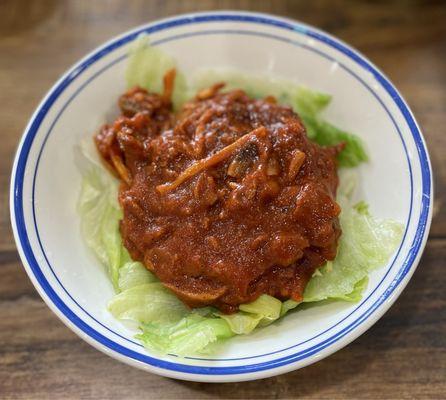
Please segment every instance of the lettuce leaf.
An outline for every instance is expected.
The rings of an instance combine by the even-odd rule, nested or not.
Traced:
[[[207,318],[195,313],[191,312],[177,323],[160,325],[152,324],[143,324],[141,327],[142,333],[136,336],[146,347],[163,353],[185,356],[196,354],[201,352],[211,344],[221,340],[229,338],[234,335],[229,326],[223,319],[217,318]]]
[[[259,324],[263,317],[262,315],[256,314],[246,313],[242,311],[232,314],[218,314],[219,317],[225,320],[231,330],[235,334],[248,334],[252,332]]]
[[[128,87],[139,86],[144,88],[152,92],[159,93],[163,92],[163,78],[166,72],[175,67],[177,71],[172,97],[172,101],[176,110],[185,102],[188,91],[186,80],[183,74],[176,67],[176,62],[173,57],[164,52],[160,48],[150,46],[149,40],[147,35],[141,34],[131,45],[126,73],[126,79]]]
[[[144,267],[144,266],[141,262],[128,261],[122,265],[119,270],[119,274],[118,285],[120,291],[124,291],[133,287],[150,283],[158,281],[156,277]]]
[[[343,142],[344,148],[337,156],[340,167],[354,167],[360,164],[360,163],[368,161],[368,156],[365,150],[362,140],[357,136],[342,130],[327,122],[317,117],[312,116],[310,117],[303,117],[304,122],[308,130],[309,125],[314,133],[311,137],[314,141],[323,146],[332,146]]]
[[[153,282],[131,287],[123,291],[115,296],[108,304],[108,310],[117,318],[123,320],[129,320],[141,323],[169,323],[178,321],[189,312],[186,306],[171,292],[167,289],[159,282]]]
[[[384,220],[375,218],[370,214],[368,205],[362,201],[354,205],[350,204],[354,189],[353,188],[357,179],[354,174],[341,174],[341,183],[338,198],[342,208],[340,223],[342,230],[342,235],[339,243],[337,256],[334,261],[327,262],[325,266],[321,267],[308,283],[304,293],[304,302],[311,302],[329,299],[337,299],[349,301],[356,301],[360,300],[362,292],[367,286],[368,276],[370,272],[386,263],[397,247],[401,240],[403,232],[403,226],[398,222],[391,220]]]
[[[87,244],[93,251],[101,262],[107,267],[109,275],[115,289],[118,287],[119,271],[122,260],[126,257],[127,253],[123,246],[119,230],[119,221],[122,217],[122,213],[117,201],[117,194],[118,182],[99,165],[92,162],[85,156],[82,161],[84,173],[78,204],[78,208],[81,218],[81,229],[83,237]]]
[[[295,309],[300,303],[290,299],[283,302],[281,307],[280,316],[281,317],[288,313],[291,310]]]
[[[253,330],[272,323],[294,309],[298,309],[299,303],[292,300],[282,301],[264,294],[254,302],[241,305],[239,313],[224,315],[211,307],[190,310],[150,272],[139,262],[133,261],[123,245],[119,230],[119,221],[122,216],[117,197],[118,183],[93,157],[84,154],[78,163],[83,179],[78,207],[81,218],[81,231],[86,243],[106,267],[117,294],[109,301],[108,309],[117,319],[135,321],[140,327],[140,333],[136,336],[146,347],[156,351],[183,356],[213,352],[217,344],[235,335],[250,334]],[[370,213],[366,204],[362,202],[352,206],[352,198],[358,179],[355,173],[342,173],[338,197],[342,210],[340,221],[343,232],[336,259],[318,270],[308,284],[304,294],[303,302],[313,302],[330,299],[358,302],[367,286],[369,272],[386,263],[399,243],[402,233],[402,225],[394,221],[376,219]],[[285,81],[225,72],[207,71],[189,90],[184,76],[178,73],[173,98],[176,109],[200,87],[208,86],[218,81],[227,81],[227,89],[242,88],[251,96],[258,97],[273,95],[282,103],[290,105],[301,117],[311,138],[322,145],[331,145],[343,142],[345,146],[338,159],[341,165],[354,166],[368,159],[359,137],[336,128],[319,116],[332,100],[329,95],[300,87]],[[162,92],[162,77],[167,70],[176,66],[173,58],[156,48],[150,47],[145,36],[135,42],[131,51],[127,73],[128,86],[139,85],[156,92]]]
[[[252,302],[247,304],[243,304],[239,306],[240,311],[234,314],[226,315],[222,314],[218,314],[218,316],[226,321],[234,334],[248,334],[257,327],[265,326],[270,324],[276,320],[281,316],[282,305],[281,301],[271,296],[263,294],[259,298]]]
[[[267,295],[262,295],[254,301],[250,303],[240,305],[240,310],[251,314],[258,315],[262,317],[259,322],[259,326],[264,326],[268,325],[273,322],[280,317],[282,302],[274,297]]]

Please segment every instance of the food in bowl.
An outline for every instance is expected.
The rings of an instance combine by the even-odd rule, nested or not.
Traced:
[[[173,59],[145,42],[144,37],[135,44],[127,73],[130,89],[119,98],[120,114],[114,122],[104,125],[95,136],[97,149],[103,161],[92,166],[84,179],[80,202],[83,230],[87,242],[107,267],[118,295],[109,303],[109,310],[119,319],[136,321],[142,331],[137,337],[150,349],[183,356],[212,351],[212,345],[237,334],[248,334],[255,329],[273,322],[301,303],[333,299],[357,301],[367,284],[368,273],[388,260],[401,238],[402,226],[398,222],[378,220],[371,216],[365,203],[351,204],[355,177],[343,171],[339,190],[338,166],[354,167],[368,159],[360,139],[324,121],[319,114],[329,103],[331,97],[278,80],[247,77],[235,72],[223,74],[213,71],[201,75],[201,84],[190,87],[185,77],[176,71]]]
[[[335,157],[341,147],[322,147],[306,138],[304,125],[291,108],[277,104],[274,98],[252,99],[241,90],[219,93],[220,85],[202,90],[176,114],[172,110],[168,84],[163,94],[154,94],[138,87],[132,89],[118,99],[122,114],[113,124],[104,126],[95,137],[99,152],[121,181],[119,200],[123,213],[120,229],[124,245],[134,260],[141,262],[189,307],[213,306],[226,313],[236,312],[240,304],[249,303],[266,294],[282,299],[302,300],[304,288],[316,269],[335,257],[340,230],[338,216],[341,209],[334,199],[338,180]]]

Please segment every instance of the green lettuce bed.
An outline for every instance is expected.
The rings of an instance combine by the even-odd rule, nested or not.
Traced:
[[[141,263],[133,261],[124,247],[119,232],[119,221],[123,215],[117,200],[118,182],[95,158],[84,151],[82,163],[83,180],[79,203],[82,234],[87,244],[106,268],[116,294],[109,302],[108,309],[117,318],[124,321],[133,321],[139,326],[140,332],[137,337],[148,349],[182,356],[212,352],[215,344],[236,335],[246,335],[254,330],[271,324],[299,305],[290,299],[284,302],[267,295],[262,295],[254,302],[240,306],[240,311],[231,315],[223,315],[211,307],[190,310],[153,275]],[[337,199],[343,209],[340,218],[342,234],[336,259],[319,269],[311,279],[304,293],[304,302],[315,302],[327,300],[359,301],[367,285],[369,273],[386,263],[400,241],[403,229],[402,225],[394,221],[376,219],[371,215],[364,201],[353,205],[351,200],[356,186],[357,176],[350,168],[341,171],[341,182]],[[273,94],[282,103],[290,105],[301,116],[311,139],[323,145],[330,145],[342,142],[346,144],[339,157],[339,165],[345,167],[354,167],[367,160],[367,155],[359,138],[334,126],[321,118],[320,114],[330,103],[332,97],[281,80],[252,77],[228,70],[200,72],[189,84],[180,72],[177,78],[173,98],[176,109],[198,89],[220,81],[227,82],[226,89],[242,88],[255,98]],[[162,77],[167,70],[175,66],[174,58],[148,45],[147,38],[140,38],[134,44],[129,58],[127,81],[129,86],[139,85],[158,92],[162,90]]]

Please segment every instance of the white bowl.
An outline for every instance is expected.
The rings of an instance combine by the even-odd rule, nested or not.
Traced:
[[[154,373],[179,379],[214,382],[251,380],[279,374],[302,367],[321,359],[348,344],[375,323],[397,298],[414,272],[427,238],[432,211],[432,174],[425,143],[413,115],[397,90],[373,64],[355,50],[330,35],[298,22],[263,14],[227,12],[210,12],[178,16],[139,27],[112,40],[95,50],[70,69],[53,87],[38,107],[25,130],[15,159],[11,181],[11,216],[16,242],[27,272],[43,299],[65,324],[94,347],[119,360]],[[331,94],[335,99],[326,114],[330,121],[361,136],[367,145],[372,161],[359,168],[361,179],[360,196],[370,204],[374,215],[398,220],[405,224],[405,232],[400,246],[389,264],[373,273],[362,301],[357,304],[338,302],[312,307],[289,315],[281,321],[245,337],[234,338],[224,352],[213,358],[180,358],[149,353],[133,337],[134,333],[115,320],[106,310],[106,304],[114,292],[103,268],[85,247],[79,231],[79,218],[75,209],[81,177],[74,163],[73,150],[82,138],[93,133],[101,125],[125,88],[124,74],[128,45],[141,32],[149,33],[152,44],[174,55],[183,71],[189,73],[200,67],[231,67],[250,72],[274,74]]]

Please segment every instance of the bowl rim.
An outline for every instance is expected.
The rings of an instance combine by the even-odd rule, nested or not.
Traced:
[[[351,342],[376,322],[393,303],[407,284],[417,265],[426,242],[432,216],[432,205],[433,197],[431,165],[424,139],[412,113],[402,97],[386,76],[363,55],[340,40],[320,30],[303,23],[269,14],[229,11],[183,14],[142,25],[113,38],[98,47],[70,68],[53,86],[36,109],[25,130],[16,153],[11,176],[10,197],[10,212],[15,240],[24,266],[34,285],[46,303],[67,326],[92,345],[102,351],[131,365],[150,370],[159,374],[183,379],[213,381],[230,381],[256,379],[273,375],[307,365],[331,354]],[[27,236],[23,207],[23,179],[30,149],[41,123],[57,98],[71,83],[74,78],[78,76],[92,64],[117,48],[129,42],[142,32],[152,33],[178,26],[207,22],[226,22],[244,22],[277,27],[302,34],[331,46],[371,73],[391,97],[402,114],[411,132],[416,145],[421,167],[422,189],[422,208],[414,240],[395,285],[386,290],[386,295],[379,299],[360,317],[340,332],[308,349],[283,357],[255,364],[226,367],[209,367],[181,364],[134,352],[100,333],[79,318],[58,296],[46,279],[33,252]]]

